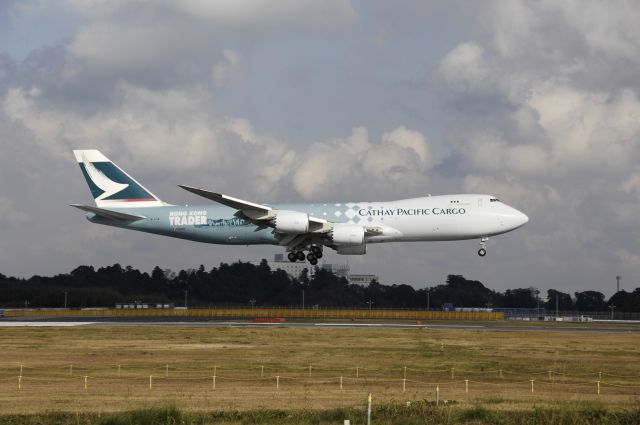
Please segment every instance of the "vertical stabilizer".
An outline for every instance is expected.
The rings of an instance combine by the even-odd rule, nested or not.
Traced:
[[[73,150],[75,157],[88,184],[97,206],[102,208],[127,207],[150,207],[167,205],[143,186],[112,162],[98,150]]]

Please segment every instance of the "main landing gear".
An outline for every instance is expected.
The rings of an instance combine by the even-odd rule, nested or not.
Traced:
[[[315,245],[310,247],[310,252],[305,256],[304,251],[300,250],[296,251],[292,251],[288,253],[287,258],[292,262],[300,261],[308,260],[311,265],[317,265],[319,259],[323,257],[323,253],[321,248]]]
[[[478,254],[480,257],[484,257],[487,253],[486,248],[486,242],[487,242],[489,238],[487,237],[482,237],[480,243],[480,249],[478,250]]]

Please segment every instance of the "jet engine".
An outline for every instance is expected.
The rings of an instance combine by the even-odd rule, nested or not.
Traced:
[[[349,224],[345,224],[343,225],[334,225],[330,232],[330,238],[336,246],[349,246],[364,245],[364,240],[365,231],[362,226]]]
[[[284,233],[301,234],[309,232],[309,219],[308,214],[294,211],[277,211],[276,215],[272,222],[276,231]]]

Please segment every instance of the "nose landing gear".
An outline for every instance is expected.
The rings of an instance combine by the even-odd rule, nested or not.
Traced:
[[[480,257],[484,257],[487,253],[486,248],[486,242],[487,242],[489,238],[487,237],[482,237],[480,243],[480,249],[478,250],[478,254]]]

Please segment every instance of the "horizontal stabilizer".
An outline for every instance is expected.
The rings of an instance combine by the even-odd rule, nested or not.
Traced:
[[[134,215],[116,211],[110,210],[92,206],[77,204],[71,204],[70,206],[77,208],[84,211],[93,213],[101,217],[106,218],[111,220],[128,221],[136,221],[147,218],[144,216]]]

